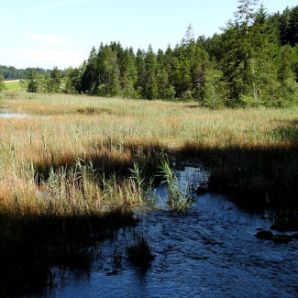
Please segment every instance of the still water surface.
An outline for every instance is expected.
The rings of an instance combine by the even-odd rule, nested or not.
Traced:
[[[22,113],[8,112],[0,112],[0,119],[19,119],[26,118],[27,116],[27,115]]]
[[[57,287],[47,293],[47,297],[229,297],[298,297],[298,241],[295,240],[288,244],[277,244],[270,241],[257,239],[255,235],[257,228],[270,229],[271,222],[264,218],[264,213],[253,213],[243,210],[238,207],[226,197],[218,194],[208,193],[198,196],[193,192],[194,203],[191,209],[185,214],[171,212],[166,205],[167,191],[166,186],[160,186],[156,190],[158,208],[153,211],[139,212],[140,222],[137,228],[120,230],[113,240],[108,240],[98,246],[95,253],[96,257],[88,273],[66,271],[62,272],[56,268],[51,268],[57,278]],[[138,235],[143,235],[151,246],[155,259],[146,271],[131,265],[127,259],[126,249]],[[186,188],[186,182],[192,191],[196,185],[205,181],[208,174],[199,168],[185,167],[177,171],[181,187]]]

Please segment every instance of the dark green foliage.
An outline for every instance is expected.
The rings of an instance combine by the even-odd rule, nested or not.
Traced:
[[[28,82],[27,87],[27,91],[33,93],[39,92],[38,91],[38,85],[39,87],[38,80],[38,73],[33,70],[27,74],[26,78]]]
[[[69,73],[70,77],[66,79],[67,89],[89,94],[95,94],[103,96],[110,96],[121,95],[128,98],[165,99],[196,100],[205,106],[216,108],[223,106],[285,106],[296,103],[297,91],[298,57],[298,48],[293,48],[296,31],[296,8],[286,10],[283,14],[270,16],[262,5],[256,10],[256,0],[239,0],[238,10],[235,14],[235,20],[228,23],[222,34],[216,34],[211,38],[199,37],[196,41],[190,24],[182,40],[174,49],[169,47],[166,51],[158,50],[156,54],[150,45],[147,51],[138,50],[136,54],[130,49],[123,49],[120,44],[101,45],[97,51],[94,47],[87,62],[77,70],[74,76],[74,70]],[[282,39],[284,44],[289,43],[287,47],[279,46]]]
[[[56,66],[50,73],[49,77],[47,80],[47,88],[48,92],[58,93],[60,89],[62,80],[62,76],[61,72]]]
[[[82,72],[81,69],[77,69],[69,68],[69,69],[65,71],[65,84],[64,91],[67,93],[78,93],[81,89]]]
[[[204,106],[212,108],[219,108],[224,106],[227,97],[227,93],[228,91],[226,82],[224,81],[223,74],[222,72],[216,69],[208,69],[205,75],[204,84],[202,90],[202,99],[203,97],[202,103]]]
[[[291,10],[287,8],[279,18],[279,19],[280,41],[282,45],[290,44],[291,46],[295,46],[298,42],[298,6],[294,7],[296,8],[291,9]]]
[[[3,76],[0,75],[0,93],[5,87],[3,81]]]
[[[13,80],[24,79],[30,72],[34,70],[36,72],[40,74],[44,74],[50,71],[40,68],[34,68],[18,69],[12,66],[4,66],[0,65],[0,75],[6,80]]]
[[[151,46],[149,46],[148,50],[145,57],[145,82],[143,92],[143,96],[148,99],[155,99],[159,97],[158,90],[157,82],[156,78],[158,67],[157,57],[153,51]]]

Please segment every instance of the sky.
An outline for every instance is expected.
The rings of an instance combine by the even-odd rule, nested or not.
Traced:
[[[211,36],[225,26],[228,20],[233,19],[234,13],[237,9],[237,0],[0,0],[0,65],[14,66],[18,68],[35,67],[52,68],[56,66],[62,69],[71,66],[76,67],[88,58],[92,46],[98,47],[101,42],[106,43],[113,41],[119,41],[125,47],[129,47],[147,49],[150,43],[155,51],[160,48],[164,49],[169,45],[174,46],[180,42],[189,24],[191,24],[194,30],[195,37],[202,35]],[[287,6],[292,7],[297,5],[297,0],[263,0],[262,2],[269,13],[283,11]]]

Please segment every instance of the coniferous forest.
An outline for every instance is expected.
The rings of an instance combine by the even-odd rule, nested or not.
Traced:
[[[240,0],[233,20],[229,21],[222,29],[222,34],[215,34],[211,37],[201,36],[195,39],[191,24],[187,29],[184,37],[174,48],[168,47],[165,51],[161,50],[154,52],[150,45],[146,51],[139,49],[135,51],[131,48],[123,48],[120,43],[112,42],[107,45],[102,44],[97,48],[92,48],[89,58],[78,68],[70,68],[62,72],[57,69],[43,73],[32,70],[27,71],[25,76],[28,80],[28,92],[55,92],[76,93],[111,97],[116,96],[131,98],[178,100],[196,100],[203,106],[215,108],[223,106],[235,107],[240,106],[286,106],[296,104],[298,99],[298,6],[285,10],[281,13],[270,15],[263,6],[257,7],[254,0]]]

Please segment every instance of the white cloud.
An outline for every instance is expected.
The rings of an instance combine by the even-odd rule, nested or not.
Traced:
[[[52,46],[63,46],[66,44],[66,40],[62,37],[59,36],[42,34],[34,33],[30,32],[32,33],[29,33],[25,34],[26,37],[31,39],[32,40],[39,42],[45,45]]]

